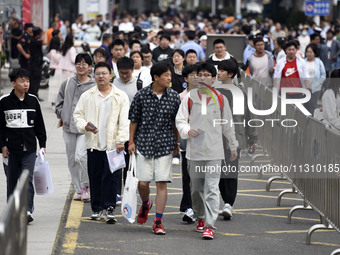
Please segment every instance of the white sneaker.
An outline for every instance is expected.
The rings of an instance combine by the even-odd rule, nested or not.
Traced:
[[[115,208],[111,206],[107,208],[106,213],[106,223],[109,224],[113,224],[117,222],[117,221],[114,214],[115,210]]]
[[[185,212],[183,217],[182,220],[187,222],[188,223],[192,223],[196,221],[195,215],[194,214],[194,210],[193,212],[192,208],[188,208]]]
[[[100,220],[103,213],[102,211],[98,212],[93,212],[91,216],[90,217],[91,220]]]
[[[176,165],[179,165],[180,161],[179,158],[175,157],[174,159],[173,157],[172,164]]]
[[[228,203],[227,202],[224,206],[224,208],[222,210],[222,216],[223,216],[225,220],[230,220],[232,218],[233,212],[233,207]]]
[[[116,196],[116,205],[121,205],[122,200],[120,195],[118,193]]]

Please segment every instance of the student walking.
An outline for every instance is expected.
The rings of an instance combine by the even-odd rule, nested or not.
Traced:
[[[61,119],[63,123],[63,137],[65,142],[67,159],[68,159],[68,165],[75,191],[74,200],[89,200],[90,198],[88,187],[89,183],[87,171],[87,155],[85,141],[85,135],[79,132],[74,121],[73,114],[80,97],[83,93],[96,85],[95,81],[88,74],[89,71],[92,65],[92,58],[86,53],[80,53],[75,57],[76,75],[65,80],[62,84],[60,88],[56,104],[56,116]]]
[[[9,74],[10,82],[14,88],[10,94],[1,97],[0,102],[0,144],[2,151],[2,156],[8,159],[8,166],[7,173],[8,185],[7,200],[13,192],[17,182],[23,170],[28,168],[29,172],[28,199],[28,204],[27,219],[28,223],[34,220],[32,216],[34,208],[34,199],[33,174],[36,157],[36,150],[37,148],[36,139],[38,139],[40,148],[46,149],[46,132],[43,118],[38,98],[35,96],[27,93],[29,88],[29,74],[27,70],[22,68],[15,69]]]
[[[180,99],[178,93],[170,88],[171,76],[171,66],[166,62],[161,62],[152,66],[151,73],[153,83],[137,92],[132,102],[129,113],[130,125],[129,154],[137,153],[137,177],[139,180],[138,188],[142,203],[137,219],[138,223],[142,224],[146,222],[148,218],[148,214],[152,206],[152,202],[149,197],[150,193],[149,183],[154,180],[157,186],[156,201],[156,217],[154,221],[153,229],[154,233],[163,235],[166,233],[162,224],[162,218],[167,199],[167,182],[171,182],[172,178],[172,156],[179,154],[179,138],[177,130],[175,126],[175,117],[180,103]]]
[[[119,175],[119,171],[111,172],[110,169],[106,151],[116,149],[119,154],[124,148],[124,143],[128,140],[129,128],[128,112],[129,110],[129,99],[125,92],[121,91],[109,82],[112,78],[110,66],[107,63],[101,62],[95,66],[94,72],[97,85],[82,94],[77,105],[73,115],[76,126],[80,132],[85,133],[85,137],[87,152],[88,168],[88,172],[90,184],[91,208],[93,212],[90,218],[93,220],[99,220],[105,210],[106,214],[106,223],[115,223],[116,219],[114,215],[116,204],[116,196],[118,187]]]
[[[235,137],[234,127],[230,125],[220,125],[214,126],[214,119],[223,119],[231,122],[232,116],[227,99],[213,88],[211,87],[215,80],[216,76],[216,70],[214,66],[207,63],[199,65],[197,71],[200,88],[191,90],[187,96],[183,99],[176,117],[176,125],[179,131],[181,138],[187,139],[186,156],[189,162],[189,171],[191,179],[191,187],[193,208],[198,220],[196,231],[203,233],[203,238],[209,239],[213,239],[214,235],[215,223],[218,217],[219,205],[219,194],[218,185],[220,178],[221,171],[217,171],[221,167],[221,162],[224,158],[222,138],[222,133],[228,140],[231,153],[230,157],[230,161],[234,161],[237,157],[237,151],[238,143]],[[206,169],[215,169],[216,171],[210,171]]]

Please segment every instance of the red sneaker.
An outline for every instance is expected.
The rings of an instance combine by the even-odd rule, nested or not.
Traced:
[[[149,199],[148,206],[146,206],[142,204],[142,205],[138,214],[137,218],[137,222],[141,224],[143,224],[147,221],[148,217],[148,214],[150,210],[152,207],[152,203],[151,199]]]
[[[161,219],[156,220],[156,218],[154,221],[153,230],[155,234],[160,235],[165,235],[166,233],[163,226],[162,227],[162,223]]]
[[[207,227],[206,227],[203,233],[203,234],[202,238],[207,239],[212,239],[214,238],[214,234],[213,230]]]
[[[196,231],[202,233],[204,232],[205,221],[203,220],[199,220],[196,227]]]

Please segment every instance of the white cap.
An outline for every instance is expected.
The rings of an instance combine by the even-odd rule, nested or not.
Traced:
[[[249,21],[249,25],[253,25],[257,24],[257,23],[255,19],[253,19]]]
[[[203,40],[207,40],[207,35],[202,35],[199,40],[202,41]]]
[[[86,30],[88,27],[88,25],[87,24],[83,24],[81,27],[82,30]]]
[[[173,25],[171,23],[167,23],[164,27],[164,29],[170,29],[168,30],[173,29]]]

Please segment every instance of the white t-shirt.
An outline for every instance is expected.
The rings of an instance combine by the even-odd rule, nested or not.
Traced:
[[[307,67],[308,73],[309,71],[309,75],[312,79],[314,77],[315,73],[315,61],[306,61]]]
[[[120,78],[118,70],[117,65],[116,63],[112,61],[112,65],[114,73],[117,79],[119,76]]]
[[[113,90],[111,87],[111,91],[105,98],[99,90],[98,101],[98,105],[99,119],[98,124],[99,122],[98,129],[98,148],[101,152],[102,151],[106,150],[107,146],[107,126],[109,117],[111,112],[113,96]]]
[[[328,40],[326,43],[327,47],[329,48],[328,55],[328,59],[330,59],[331,58],[330,53],[331,46],[332,44],[332,40]]]
[[[259,81],[268,86],[272,86],[272,81],[270,72],[269,67],[269,62],[267,54],[261,57],[257,57],[253,54],[251,58],[252,58],[253,76],[254,77]]]

